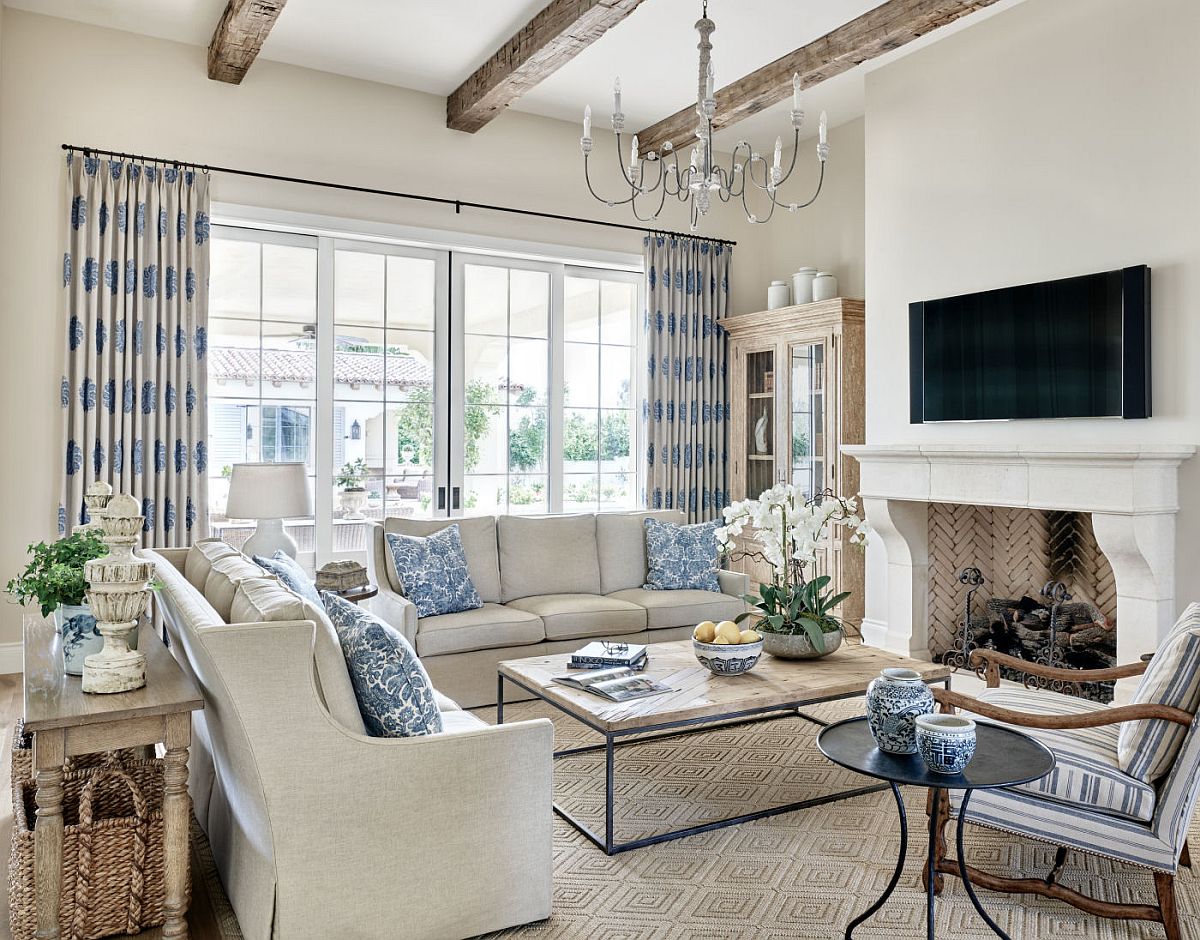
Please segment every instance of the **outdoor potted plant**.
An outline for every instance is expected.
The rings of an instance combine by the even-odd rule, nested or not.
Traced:
[[[103,638],[96,628],[96,621],[86,601],[87,585],[84,572],[85,563],[108,553],[99,533],[93,530],[83,530],[49,543],[30,544],[27,549],[31,557],[24,571],[7,583],[6,592],[22,605],[36,604],[43,616],[52,616],[61,636],[65,670],[70,675],[82,675],[84,658],[102,649]]]
[[[797,486],[780,483],[755,498],[736,502],[724,509],[724,524],[715,535],[725,555],[759,558],[769,564],[774,574],[772,582],[759,585],[758,594],[746,594],[742,598],[752,609],[735,617],[737,623],[751,617],[759,618],[754,628],[764,637],[764,651],[780,658],[807,659],[823,657],[839,648],[844,637],[843,622],[833,611],[849,596],[849,592],[833,593],[830,576],[805,577],[815,564],[820,545],[836,526],[852,529],[851,543],[864,544],[870,527],[857,515],[857,501],[826,491],[809,500]],[[752,539],[758,549],[735,548],[735,540],[747,526],[752,528]]]
[[[353,520],[361,520],[365,518],[363,511],[369,501],[364,482],[369,471],[365,459],[359,458],[343,465],[335,480],[340,489],[340,505],[343,512],[343,518]]]

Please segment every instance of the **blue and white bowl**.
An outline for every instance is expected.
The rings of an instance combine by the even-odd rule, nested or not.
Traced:
[[[915,718],[917,748],[927,767],[932,771],[943,774],[958,774],[963,772],[975,754],[977,738],[976,724],[972,719],[957,715],[945,714],[927,714]]]
[[[763,651],[763,643],[761,639],[752,643],[728,644],[718,644],[704,643],[693,638],[693,648],[698,661],[716,675],[734,676],[748,672],[756,665]]]

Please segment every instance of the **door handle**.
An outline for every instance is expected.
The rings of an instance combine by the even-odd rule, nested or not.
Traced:
[[[445,510],[446,506],[446,486],[438,486],[437,506],[438,510]]]
[[[451,491],[452,495],[451,500],[451,507],[454,512],[461,508],[461,487],[457,486],[452,486]]]

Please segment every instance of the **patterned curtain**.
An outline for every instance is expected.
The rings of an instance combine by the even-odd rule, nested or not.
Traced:
[[[207,174],[187,168],[148,165],[70,154],[67,158],[67,222],[62,274],[66,352],[61,388],[64,466],[59,511],[60,533],[88,519],[82,496],[90,483],[99,479],[142,500],[146,545],[183,546],[204,535],[207,529],[206,362],[210,224]]]
[[[644,240],[646,283],[646,311],[644,319],[648,371],[647,394],[643,402],[643,419],[647,432],[646,506],[652,509],[685,509],[691,522],[714,519],[727,502],[727,429],[728,402],[726,358],[727,338],[718,322],[728,313],[731,246],[706,240],[653,235]]]

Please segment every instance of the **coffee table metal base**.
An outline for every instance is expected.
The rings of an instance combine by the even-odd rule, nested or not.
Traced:
[[[554,753],[554,759],[601,751],[605,753],[605,797],[604,836],[597,834],[584,822],[556,802],[552,805],[555,813],[608,855],[612,855],[786,813],[836,802],[889,789],[886,783],[871,784],[823,796],[762,809],[710,822],[621,842],[615,839],[615,756],[618,747],[763,721],[799,717],[823,728],[830,723],[801,711],[801,707],[860,697],[863,693],[857,692],[733,712],[718,716],[664,722],[627,731],[611,731],[595,725],[540,694],[537,690],[509,676],[498,674],[497,693],[497,725],[504,722],[504,686],[506,681],[541,701],[545,702],[604,737],[604,742],[563,749]],[[894,883],[878,903],[880,907],[894,888]],[[902,831],[906,840],[906,825],[902,817]]]
[[[845,940],[852,940],[854,930],[880,910],[891,896],[898,884],[905,866],[908,843],[907,815],[899,787],[896,783],[890,782],[900,822],[900,840],[897,862],[892,878],[882,894],[867,910],[848,925],[845,932]],[[935,940],[936,853],[936,842],[938,833],[939,801],[949,799],[948,790],[932,789],[934,802],[930,810],[929,838],[924,877],[927,899],[927,940]],[[964,827],[967,807],[972,791],[966,788],[963,792],[956,832],[957,860],[962,883],[975,910],[996,935],[1004,940],[1011,940],[1006,932],[999,927],[983,908],[974,891],[967,873],[964,849]]]

